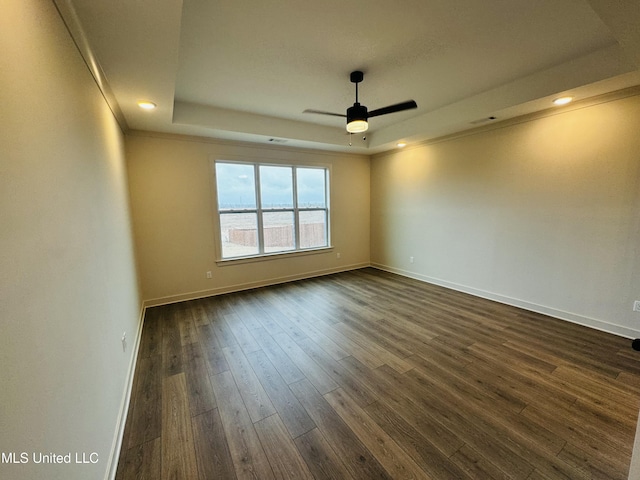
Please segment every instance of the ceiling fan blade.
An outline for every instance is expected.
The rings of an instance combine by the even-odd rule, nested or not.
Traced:
[[[417,103],[412,100],[400,103],[377,109],[369,112],[368,115],[369,118],[382,115],[403,111],[405,110],[417,108]]]
[[[303,113],[307,113],[318,114],[334,116],[341,117],[346,117],[346,115],[345,114],[341,114],[323,111],[311,109],[307,109],[303,111]]]

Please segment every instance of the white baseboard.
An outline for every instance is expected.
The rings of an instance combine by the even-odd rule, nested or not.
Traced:
[[[280,277],[276,277],[258,281],[232,285],[199,291],[157,298],[143,301],[146,308],[196,299],[201,298],[246,290],[273,285],[311,278],[358,269],[370,266],[370,263],[361,263],[335,268],[325,269]]]
[[[118,415],[115,434],[108,462],[109,468],[106,473],[105,480],[115,480],[122,444],[125,427],[129,409],[135,372],[142,333],[146,307],[142,305],[138,323],[138,327],[131,355],[120,410]]]
[[[434,284],[479,297],[542,314],[623,337],[628,338],[636,338],[640,337],[640,331],[623,326],[614,324],[606,321],[568,312],[491,292],[486,291],[436,278],[376,263],[371,263],[372,267],[428,283]]]

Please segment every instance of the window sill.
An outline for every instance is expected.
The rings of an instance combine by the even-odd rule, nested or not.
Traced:
[[[311,249],[271,253],[258,255],[215,260],[218,266],[227,266],[275,260],[279,259],[296,257],[320,254],[332,252],[334,248],[332,245],[328,247],[317,248]]]

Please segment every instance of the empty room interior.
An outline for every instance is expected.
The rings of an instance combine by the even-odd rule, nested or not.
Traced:
[[[271,2],[218,0],[9,0],[0,17],[1,218],[0,477],[4,479],[409,479],[640,479],[640,352],[632,348],[640,334],[640,7],[636,0],[448,1]]]

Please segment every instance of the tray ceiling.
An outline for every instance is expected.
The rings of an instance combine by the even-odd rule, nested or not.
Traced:
[[[408,0],[401,2],[369,0],[301,2],[294,0],[267,2],[252,0],[150,0],[124,1],[102,0],[56,0],[56,4],[125,129],[145,130],[265,143],[276,137],[281,144],[323,149],[373,153],[392,148],[397,141],[421,141],[475,127],[491,115],[500,120],[549,108],[554,97],[569,93],[578,100],[640,83],[640,10],[636,1],[576,0]],[[417,100],[418,109],[371,119],[366,137],[346,134],[343,118],[302,113],[307,108],[343,113],[354,101],[354,88],[348,74],[358,68],[366,73],[359,90],[360,102],[372,109],[410,99]],[[145,113],[136,106],[138,100],[150,100],[160,107]]]

